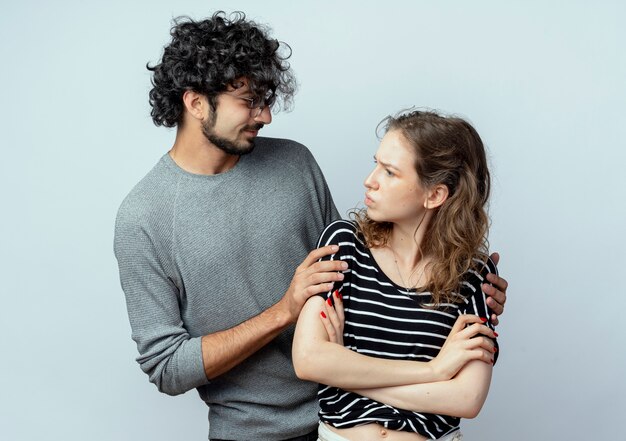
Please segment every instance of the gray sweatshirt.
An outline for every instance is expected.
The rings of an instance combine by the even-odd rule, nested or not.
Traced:
[[[277,440],[301,435],[314,429],[317,421],[316,385],[296,379],[291,360],[292,326],[243,363],[210,382],[204,374],[200,342],[203,335],[230,328],[260,313],[277,302],[287,290],[295,269],[314,246],[324,226],[339,217],[322,174],[311,154],[304,146],[289,140],[258,138],[255,150],[241,158],[234,168],[222,174],[208,176],[191,174],[178,167],[167,153],[135,187],[122,203],[117,216],[114,245],[134,340],[139,350],[138,364],[160,391],[174,396],[195,388],[208,406],[211,438]]]

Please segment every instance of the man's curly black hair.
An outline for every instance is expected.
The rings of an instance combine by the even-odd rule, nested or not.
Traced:
[[[147,69],[153,72],[152,83],[153,87],[149,94],[149,102],[152,107],[151,116],[156,126],[174,127],[180,123],[183,112],[183,103],[182,98],[185,91],[192,90],[208,97],[211,106],[215,111],[217,95],[231,86],[236,88],[240,86],[235,80],[242,77],[247,77],[250,90],[253,95],[263,97],[270,93],[274,95],[286,110],[290,107],[296,88],[296,81],[289,64],[286,60],[292,55],[289,45],[268,37],[268,30],[252,21],[247,21],[244,12],[235,12],[228,17],[223,11],[218,11],[209,19],[195,21],[187,17],[180,17],[174,20],[174,24],[171,30],[172,41],[166,46],[160,63],[154,66],[147,65]]]

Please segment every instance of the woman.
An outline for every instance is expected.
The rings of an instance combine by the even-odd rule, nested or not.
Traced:
[[[355,213],[355,222],[337,221],[328,226],[322,234],[319,245],[339,244],[339,252],[329,258],[347,261],[350,267],[332,294],[310,298],[302,310],[296,329],[293,352],[294,367],[299,378],[321,383],[318,395],[320,405],[319,440],[392,440],[460,439],[459,417],[472,418],[478,414],[487,395],[497,348],[491,317],[481,286],[487,273],[497,271],[487,254],[488,217],[485,209],[490,189],[490,177],[482,141],[472,126],[462,119],[442,116],[433,112],[412,111],[387,119],[385,135],[375,156],[375,167],[366,180],[365,209]]]

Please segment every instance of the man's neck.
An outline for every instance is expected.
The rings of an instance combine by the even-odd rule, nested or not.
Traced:
[[[223,173],[233,168],[241,156],[229,154],[218,148],[206,139],[202,133],[192,134],[184,130],[178,130],[174,144],[169,153],[170,156],[175,163],[184,170],[190,173],[204,175],[213,175]]]

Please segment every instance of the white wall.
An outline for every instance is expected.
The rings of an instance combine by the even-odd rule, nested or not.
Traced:
[[[626,305],[623,280],[626,213],[623,202],[625,149],[626,58],[624,54],[626,6],[620,1],[472,1],[355,1],[333,2],[176,1],[37,2],[32,0],[2,4],[0,11],[0,185],[2,213],[0,217],[0,370],[0,438],[7,440],[134,440],[207,439],[206,408],[193,391],[175,399],[158,393],[138,367],[112,251],[113,220],[121,199],[171,145],[174,132],[152,126],[147,99],[150,78],[144,63],[157,61],[167,41],[171,18],[185,13],[199,19],[218,9],[246,11],[250,17],[272,26],[275,36],[293,46],[292,64],[301,84],[294,112],[278,114],[264,134],[292,138],[307,144],[319,160],[342,214],[362,200],[362,184],[377,144],[373,127],[385,116],[409,105],[427,106],[461,114],[473,122],[489,147],[494,175],[491,245],[502,254],[501,273],[510,281],[509,302],[499,330],[502,349],[488,401],[478,419],[463,423],[468,439],[495,440],[558,439],[579,440],[607,437],[619,428],[626,410],[626,355],[621,317]]]

